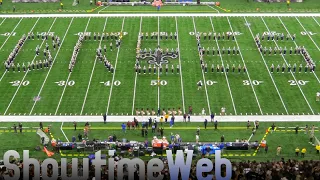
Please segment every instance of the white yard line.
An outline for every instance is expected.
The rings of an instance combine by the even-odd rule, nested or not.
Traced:
[[[302,90],[296,78],[292,72],[290,72],[300,91],[305,100],[309,107],[313,115],[315,114],[313,110],[305,96],[305,95]],[[271,33],[271,32],[264,20],[262,16],[261,18],[264,24],[268,30],[269,33]],[[286,59],[285,58],[283,54],[281,54],[281,55],[283,59],[286,64],[286,66],[290,65],[288,64]],[[279,48],[279,47],[276,41],[274,39],[273,41],[277,47],[278,50]]]
[[[133,100],[132,111],[132,115],[134,115],[135,102],[136,90],[137,78],[137,74],[138,74],[136,71],[135,76],[134,85]],[[140,21],[140,26],[138,36],[138,42],[140,38],[140,35],[142,27],[142,19],[143,19],[141,16]]]
[[[122,46],[122,41],[121,44],[118,48],[116,58],[114,69],[114,71],[111,84],[109,96],[108,101],[106,112],[106,115],[108,115],[110,103],[111,101],[112,92],[114,83],[115,73],[116,75],[116,70],[118,59],[119,54],[121,46]],[[124,28],[125,17],[123,19],[121,31],[122,33]]]
[[[263,115],[263,112],[260,104],[258,99],[254,88],[252,83],[250,83],[251,85],[251,87],[255,96],[255,98],[257,102],[261,115]],[[236,36],[234,36],[236,45],[237,45],[238,50],[239,48],[239,53],[241,58],[244,65],[245,66],[247,67],[243,57],[242,53],[240,49],[240,47],[237,40]],[[230,27],[232,33],[234,33],[231,23],[228,17],[227,16],[228,23]],[[252,82],[251,78],[250,77],[249,71],[247,68],[247,73],[246,73],[250,82]],[[211,20],[211,17],[210,18]]]
[[[158,67],[158,77],[157,82],[158,80],[158,92],[157,96],[158,94],[157,99],[158,97],[157,101],[158,99],[158,107],[157,105],[158,109],[157,109],[159,112],[160,108],[160,73],[159,71],[161,63],[160,63]],[[158,15],[158,47],[160,47],[160,18]]]
[[[283,26],[286,30],[292,40],[292,37],[290,33],[287,28],[283,22],[280,17],[278,17]],[[314,75],[319,83],[320,83],[320,81],[315,72],[313,72]],[[298,47],[297,43],[294,41],[293,41],[296,46],[297,47]],[[314,43],[315,43],[310,36],[309,36]],[[315,45],[317,46],[318,50],[320,50],[316,44]],[[308,35],[310,34],[308,33],[307,33]],[[303,56],[302,53],[301,56]],[[304,28],[303,25],[302,27]],[[307,32],[305,29],[304,30]]]
[[[228,88],[232,103],[235,114],[236,116],[237,114],[236,107],[234,101],[231,88],[230,89],[230,84],[228,79],[226,71],[224,71],[225,78],[227,83]],[[221,53],[219,53],[219,55],[217,56],[219,56],[223,67],[225,68],[226,66],[225,67],[224,63]],[[212,18],[210,16],[209,20],[210,18],[210,21],[213,32],[215,32],[215,30],[212,22]],[[220,50],[219,44],[217,38],[215,38],[215,41],[218,49]]]
[[[319,22],[313,17],[312,17],[314,21],[319,25],[317,26],[320,26]]]
[[[70,142],[65,133],[63,130],[63,126],[64,122],[63,121],[60,127],[60,129],[67,141],[68,142]]]
[[[182,97],[183,111],[184,115],[186,111],[185,110],[184,92],[183,85],[182,70],[181,57],[180,50],[179,35],[178,30],[179,32],[178,27],[177,17],[175,17],[176,26],[177,38],[178,51],[179,65],[179,71],[180,77],[181,87]]]
[[[202,69],[201,65],[200,64],[201,73],[202,71],[203,81],[205,82],[203,82],[205,89],[206,96],[208,108],[208,109],[211,114],[211,110],[210,106],[208,93],[206,85],[206,81],[203,70]],[[195,37],[198,38],[196,36],[197,32],[195,23],[194,18],[193,16],[192,18],[194,27]]]
[[[63,91],[60,97],[59,103],[58,104],[54,115],[56,115],[58,111],[64,95],[65,91],[69,81],[70,77],[72,73],[72,72],[73,71],[69,72],[69,74],[67,78],[66,83],[64,87]],[[85,28],[84,33],[86,32],[88,27],[91,20],[91,16],[88,20],[88,21]]]
[[[88,94],[90,87],[92,79],[96,64],[98,56],[96,56],[92,70],[89,81],[88,85],[84,99],[82,107],[80,114],[81,115],[82,115],[85,105]],[[102,32],[105,32],[107,22],[108,18],[106,18],[103,30]],[[102,40],[103,38],[100,39],[99,47],[101,46],[102,42]]]
[[[99,13],[110,6],[109,4],[108,6],[107,6],[102,9],[98,11],[98,14],[101,14]]]
[[[265,59],[264,58],[264,57],[260,51],[259,52],[259,53],[264,63],[267,70],[272,81],[277,92],[280,99],[285,110],[288,115],[289,113],[287,109],[286,105],[285,105],[281,95],[275,82],[271,74],[268,66]],[[254,41],[254,35],[249,25],[248,27]],[[248,23],[248,22],[245,16],[244,19],[246,22],[247,25]]]
[[[72,18],[67,29],[63,38],[61,42],[61,44],[53,60],[52,65],[51,65],[43,83],[39,91],[38,95],[39,97],[41,93],[43,88],[50,73],[54,63],[55,63],[55,61],[59,53],[63,43],[68,32],[74,19],[75,18]],[[38,101],[34,101],[34,103],[29,113],[30,116],[31,114],[32,113],[35,106],[37,102]]]
[[[214,10],[218,13],[220,13],[220,11],[213,7],[209,5],[206,5],[209,7]]]
[[[6,39],[0,48],[0,51],[2,49],[8,40],[11,36],[12,34],[19,25],[23,19],[23,16],[11,32],[10,34]],[[0,83],[7,72],[7,70],[5,70],[0,79]],[[2,21],[1,25],[3,23]],[[40,19],[39,17],[38,20]]]
[[[4,115],[5,115],[10,107],[16,96],[22,84],[23,81],[24,83],[24,80],[26,77],[29,71],[26,71],[26,72],[21,81],[20,81],[21,83],[19,85],[12,98],[4,113]],[[53,22],[48,31],[49,33],[52,28],[57,18],[55,18]],[[38,18],[31,31],[32,31],[40,19],[41,18]],[[44,39],[41,44],[40,47],[40,49],[46,40]],[[35,55],[32,61],[31,62],[31,63],[36,59],[37,55]]]
[[[0,27],[2,25],[7,18],[4,18],[0,24]]]

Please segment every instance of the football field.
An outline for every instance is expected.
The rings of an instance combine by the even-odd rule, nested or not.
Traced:
[[[154,15],[125,15],[116,17],[105,14],[100,17],[84,17],[66,17],[0,18],[0,57],[2,64],[0,68],[0,115],[100,115],[106,112],[110,115],[136,115],[136,110],[181,109],[182,113],[188,113],[190,105],[193,109],[193,113],[198,115],[204,107],[207,115],[213,112],[219,115],[221,107],[225,107],[227,115],[320,115],[320,101],[316,101],[316,93],[320,91],[320,72],[319,67],[320,47],[320,17],[287,15],[283,14],[276,17],[253,16],[242,14],[238,16],[207,15],[183,17],[168,14],[160,16]],[[32,31],[36,37],[26,40],[14,60],[15,70],[11,67],[7,71],[4,64],[22,36]],[[69,72],[69,64],[79,35],[84,33],[89,34],[91,38],[83,41],[73,69]],[[306,67],[306,61],[302,54],[295,54],[294,50],[297,46],[304,47],[317,67],[313,70]],[[53,59],[50,67],[37,68],[36,63],[45,60],[43,53],[47,42]],[[99,46],[114,69],[113,73],[106,68],[104,62],[97,58],[96,51]],[[141,66],[140,73],[135,71],[136,57],[140,48],[144,55],[139,62]],[[267,48],[266,54],[259,51],[254,39],[259,34],[262,46]],[[200,34],[200,46],[206,48],[202,58],[199,54],[196,34]],[[54,51],[51,35],[58,36],[61,43]],[[93,40],[95,34],[110,33],[110,38]],[[111,34],[122,36],[121,45],[117,49],[115,37],[111,39]],[[152,55],[158,46],[164,51],[160,56]],[[262,41],[262,33],[274,34],[274,39],[267,40],[267,34]],[[286,54],[274,53],[274,48],[281,49],[287,49]],[[28,62],[34,62],[35,67],[28,70]],[[36,55],[36,46],[40,46],[40,54]],[[198,91],[198,81],[204,84]],[[200,65],[201,59],[208,68]],[[292,46],[293,54],[288,53]],[[24,63],[27,71],[22,68]],[[40,33],[40,39],[35,35]],[[269,55],[269,48],[273,49]],[[211,38],[207,35],[212,32]],[[20,73],[17,69],[20,64]],[[280,40],[283,32],[284,38]],[[275,68],[271,70],[272,63]],[[143,39],[139,36],[143,33]],[[227,53],[230,46],[230,54]],[[279,64],[279,72],[276,71]],[[302,64],[301,73],[299,68]],[[149,64],[151,69],[149,74]]]

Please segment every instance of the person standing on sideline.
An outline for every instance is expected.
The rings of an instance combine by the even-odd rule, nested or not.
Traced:
[[[62,2],[60,4],[61,9],[63,9],[63,5],[64,6]]]
[[[78,130],[77,129],[77,124],[75,120],[73,124],[74,126],[74,131]]]
[[[199,142],[199,136],[200,135],[196,134],[196,144],[200,143]]]
[[[126,133],[126,127],[125,123],[121,123],[123,124],[121,125],[123,133]]]
[[[189,114],[192,114],[193,111],[192,106],[189,106]]]
[[[19,123],[19,127],[20,133],[22,133],[22,129],[23,129],[22,123]]]
[[[39,127],[42,131],[43,129],[43,123],[41,121],[39,124]]]
[[[306,148],[303,148],[301,151],[301,156],[303,159],[307,150],[306,149]]]
[[[295,133],[298,134],[299,127],[298,124],[295,128]]]
[[[215,121],[214,120],[214,116],[215,116],[213,112],[212,112],[210,116],[211,118],[211,122]]]
[[[16,134],[17,132],[17,128],[16,124],[13,125],[14,131]]]
[[[104,124],[106,124],[106,119],[107,117],[106,112],[103,116]]]
[[[221,142],[223,143],[225,139],[224,135],[222,135],[221,138]]]
[[[298,158],[300,150],[298,147],[295,149],[295,153]]]
[[[266,145],[265,148],[265,153],[269,152],[268,151],[268,145]]]
[[[221,115],[224,116],[225,114],[226,109],[227,108],[223,107],[221,109]]]
[[[183,117],[183,122],[186,122],[187,114],[184,114]]]
[[[319,102],[320,100],[320,92],[317,92],[316,95],[316,101]]]
[[[217,130],[218,124],[217,119],[214,123],[215,130]]]
[[[281,146],[278,146],[276,150],[276,154],[278,157],[281,153],[281,149],[282,150]]]
[[[201,115],[204,116],[206,115],[204,107],[201,112]]]
[[[188,122],[190,122],[191,116],[192,115],[188,114]]]
[[[205,130],[207,127],[207,123],[208,123],[207,119],[205,119],[204,124]]]
[[[271,127],[271,133],[273,133],[275,129],[275,127],[276,127],[274,123],[273,123]]]
[[[17,11],[16,10],[16,7],[14,5],[13,7],[13,12]]]

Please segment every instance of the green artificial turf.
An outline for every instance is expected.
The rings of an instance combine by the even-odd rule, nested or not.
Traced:
[[[303,57],[299,55],[271,55],[261,56],[254,43],[253,36],[269,31],[287,34],[296,34],[296,40],[272,41],[261,41],[262,45],[272,49],[276,46],[288,49],[304,45],[317,66],[318,65],[319,47],[317,43],[320,37],[317,33],[319,18],[305,17],[264,18],[216,17],[195,18],[187,17],[175,18],[171,17],[127,18],[119,17],[115,18],[48,18],[0,19],[2,23],[0,31],[1,49],[0,59],[6,59],[22,35],[32,30],[35,34],[39,32],[49,32],[61,37],[61,47],[53,51],[51,38],[47,41],[39,40],[27,40],[15,60],[15,64],[26,64],[44,59],[42,50],[48,42],[54,62],[52,67],[26,72],[5,72],[4,65],[0,67],[1,72],[0,92],[3,96],[0,106],[0,113],[7,115],[100,115],[106,111],[109,115],[134,115],[136,109],[176,109],[180,108],[183,113],[187,112],[189,106],[193,106],[194,113],[198,115],[204,107],[207,113],[219,113],[221,107],[226,106],[227,114],[238,115],[315,114],[319,113],[320,105],[315,99],[315,95],[318,90],[319,76],[319,68],[313,73],[298,73],[270,73],[271,65],[306,65]],[[180,56],[175,59],[169,59],[169,73],[165,74],[165,64],[162,74],[145,73],[136,74],[134,68],[138,35],[141,28],[141,33],[162,32],[177,32],[177,40],[154,39],[142,40],[141,49],[155,49],[159,44],[162,49],[176,50],[179,46]],[[85,32],[123,32],[122,44],[120,48],[116,49],[114,40],[105,40],[101,41],[86,40],[81,47],[73,70],[70,74],[68,69],[74,46],[78,38],[78,33]],[[208,73],[201,70],[194,31],[201,32],[213,32],[222,33],[233,32],[237,34],[235,40],[205,40],[201,37],[201,46],[210,49],[210,54],[204,54],[204,60],[208,67]],[[101,43],[102,50],[105,44],[108,50],[104,53],[115,69],[113,74],[106,70],[102,62],[95,59],[96,50]],[[236,48],[240,46],[240,55],[212,55],[212,48]],[[211,72],[212,63],[215,67],[223,65],[231,67],[229,73]],[[201,90],[197,90],[197,84],[200,80],[206,84]],[[41,48],[40,55],[35,57],[35,49],[38,44]],[[247,73],[237,71],[239,66],[247,68]],[[147,61],[141,60],[141,68],[148,67]],[[181,68],[181,73],[177,74],[175,69],[178,64]],[[109,48],[109,43],[113,41],[113,52]],[[40,101],[34,102],[35,96],[40,96]],[[174,68],[174,74],[170,73],[172,64]],[[231,71],[233,64],[236,68],[236,72]],[[159,74],[160,86],[156,84]],[[305,36],[305,30],[312,35]],[[13,36],[6,36],[12,32]]]

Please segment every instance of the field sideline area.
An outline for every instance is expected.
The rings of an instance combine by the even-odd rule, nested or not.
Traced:
[[[319,82],[320,71],[316,67],[314,72],[308,69],[305,73],[305,61],[302,55],[289,55],[289,48],[299,46],[304,46],[317,66],[320,61],[316,58],[320,55],[319,42],[320,36],[318,30],[320,26],[320,17],[300,13],[297,17],[285,14],[274,17],[270,14],[265,16],[261,15],[240,14],[224,15],[220,14],[211,16],[194,14],[190,17],[179,15],[172,17],[165,15],[97,15],[28,15],[22,19],[7,15],[0,19],[0,58],[6,60],[22,35],[31,32],[49,35],[49,39],[27,39],[14,61],[15,67],[19,62],[21,69],[18,73],[17,66],[14,73],[11,67],[8,72],[2,64],[0,68],[0,93],[2,97],[0,108],[1,115],[100,115],[106,112],[108,116],[121,115],[136,115],[136,110],[143,111],[154,109],[176,110],[180,109],[182,113],[188,113],[188,107],[193,106],[193,115],[199,115],[204,107],[206,114],[214,113],[219,115],[221,107],[225,107],[227,115],[320,115],[320,103],[316,101],[316,93],[319,89]],[[136,61],[137,41],[139,34],[148,32],[150,37],[153,32],[157,33],[158,37],[141,40],[141,49],[154,50],[158,45],[165,51],[168,47],[168,51],[179,49],[178,56],[167,60],[169,70],[166,74],[164,64],[162,74],[157,66],[156,73],[148,73],[148,68],[150,61],[141,60],[141,73],[136,73],[134,69]],[[287,48],[287,55],[260,53],[253,38],[259,33],[260,37],[264,32],[271,32],[276,35],[285,34],[284,40],[261,40],[262,46]],[[23,72],[22,64],[44,60],[43,50],[48,42],[53,61],[51,67]],[[84,40],[71,73],[68,69],[74,47],[79,37],[82,32],[91,33],[91,39]],[[114,40],[93,40],[93,32],[115,32],[122,35],[121,46],[116,49]],[[114,68],[114,72],[109,72],[96,56],[96,51],[100,44],[103,51],[105,44],[107,51],[103,53]],[[201,68],[195,32],[202,33],[200,43],[206,50],[203,58],[208,67],[207,71]],[[215,32],[221,34],[230,34],[235,38],[215,40],[204,39],[203,33]],[[62,44],[53,51],[51,35],[59,36]],[[229,72],[217,72],[216,66],[230,66]],[[225,49],[225,54],[217,55],[212,55],[212,48],[217,49]],[[239,53],[227,55],[228,47],[239,49]],[[271,72],[270,68],[272,64],[280,66],[280,72]],[[177,38],[164,38],[166,33],[176,32]],[[293,68],[295,63],[298,67],[295,73],[287,68],[289,64]],[[197,84],[200,80],[204,83],[202,89],[197,90]],[[40,46],[40,55],[36,56],[35,49]],[[300,74],[298,70],[300,63],[303,67]],[[143,66],[146,66],[146,74],[143,73]],[[284,72],[281,71],[282,66],[286,66]],[[295,33],[296,40],[291,39]],[[111,41],[113,48],[111,52],[110,45]],[[231,71],[235,64],[235,72]],[[290,40],[285,40],[288,34]],[[240,65],[241,72],[237,73]],[[214,65],[214,72],[210,69]],[[178,72],[176,66],[180,67]],[[59,16],[69,16],[64,18]]]
[[[254,135],[252,135],[253,121],[248,129],[246,122],[237,123],[231,122],[219,122],[217,129],[216,131],[212,122],[208,122],[208,128],[204,130],[203,123],[199,122],[191,122],[186,123],[180,122],[176,122],[174,126],[170,128],[168,123],[159,126],[164,128],[164,134],[169,140],[171,133],[180,135],[184,144],[188,142],[195,143],[195,137],[196,129],[200,127],[200,144],[220,142],[220,138],[223,134],[226,142],[233,142],[237,139],[242,140],[247,140],[250,142],[261,142],[266,139],[270,150],[266,153],[264,149],[258,148],[246,150],[224,150],[222,156],[234,161],[251,160],[261,161],[272,160],[280,160],[280,158],[291,159],[310,159],[317,160],[320,158],[314,146],[315,141],[309,143],[309,137],[305,132],[305,125],[315,126],[315,134],[319,133],[319,122],[275,122],[276,127],[274,133],[270,130],[271,122],[261,122],[258,129]],[[39,123],[23,122],[23,129],[22,133],[15,133],[12,128],[13,123],[1,123],[0,132],[0,138],[4,145],[0,149],[0,157],[8,150],[13,149],[22,154],[22,150],[30,150],[30,157],[36,157],[42,159],[47,157],[44,152],[33,149],[38,146],[40,139],[36,132],[39,127]],[[141,137],[141,128],[128,130],[124,134],[121,128],[121,123],[113,122],[107,122],[106,124],[95,122],[90,122],[90,131],[88,136],[89,140],[94,139],[106,140],[111,136],[115,135],[120,142],[123,138],[129,141],[137,141],[142,142],[146,140],[150,142],[154,136],[159,136],[158,132],[152,133],[150,129],[147,137]],[[53,122],[43,122],[44,127],[51,126],[51,139],[55,139],[64,142],[71,142],[74,135],[78,142],[78,135],[83,133],[84,122],[78,122],[77,130],[75,130],[72,122],[61,123]],[[54,158],[58,159],[61,157],[87,157],[93,152],[87,151],[76,152],[78,150],[63,150],[56,153],[51,146],[48,149],[55,152]],[[307,152],[305,157],[294,157],[294,150],[296,147],[300,148],[306,148]],[[276,156],[276,149],[280,144],[283,148],[281,156]],[[297,135],[294,129],[297,125],[300,128]],[[26,137],[29,143],[25,144]],[[201,157],[200,153],[196,158]],[[147,156],[141,158],[148,159]],[[19,143],[19,147],[15,146]],[[106,153],[104,150],[102,153]]]

